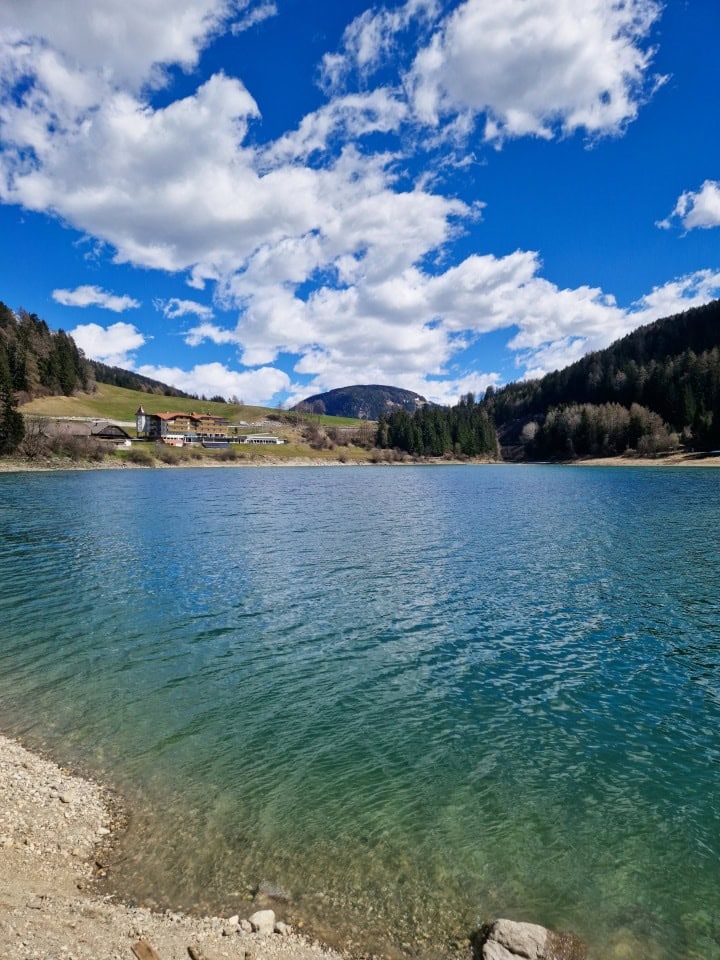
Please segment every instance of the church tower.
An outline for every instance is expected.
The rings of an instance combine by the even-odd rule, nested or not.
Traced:
[[[136,412],[136,428],[137,436],[140,437],[146,435],[148,428],[148,419],[143,407],[141,405]]]

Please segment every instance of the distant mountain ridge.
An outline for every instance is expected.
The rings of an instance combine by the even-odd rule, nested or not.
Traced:
[[[333,416],[349,417],[358,419],[377,420],[382,416],[387,416],[399,409],[412,413],[428,405],[426,398],[412,391],[385,385],[370,384],[372,385],[353,385],[336,389],[308,397],[292,409],[307,409]]]

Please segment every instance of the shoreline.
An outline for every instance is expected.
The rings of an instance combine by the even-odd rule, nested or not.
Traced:
[[[172,911],[159,912],[118,899],[105,889],[106,867],[125,824],[122,805],[97,781],[76,775],[21,745],[18,741],[0,734],[0,793],[4,801],[0,811],[0,931],[3,960],[56,960],[61,955],[70,960],[125,960],[132,957],[132,947],[142,940],[151,945],[163,960],[187,960],[191,950],[203,960],[347,960],[348,955],[321,945],[289,927],[281,932],[249,932],[245,916],[250,904],[239,899],[237,914],[231,917],[195,916]],[[250,914],[266,905],[252,905]]]
[[[644,458],[619,456],[561,461],[511,461],[480,459],[470,460],[448,459],[441,458],[415,461],[411,459],[400,461],[347,460],[301,457],[282,458],[269,456],[251,460],[220,461],[207,459],[201,462],[195,461],[172,464],[156,461],[151,464],[140,464],[131,462],[91,461],[78,461],[60,458],[38,461],[19,458],[0,458],[0,474],[30,473],[77,472],[112,470],[165,470],[188,469],[260,469],[270,467],[299,468],[318,467],[329,468],[366,467],[504,466],[510,467],[547,466],[580,467],[625,467],[720,468],[720,455],[676,453],[654,458]]]

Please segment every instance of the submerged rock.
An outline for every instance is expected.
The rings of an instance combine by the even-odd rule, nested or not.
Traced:
[[[258,886],[256,894],[279,902],[290,903],[292,898],[290,892],[286,889],[279,885],[267,880],[262,880]]]
[[[503,919],[499,919],[481,930],[476,938],[476,942],[481,960],[515,960],[520,957],[524,960],[587,960],[587,945],[573,934],[557,933],[539,925]]]

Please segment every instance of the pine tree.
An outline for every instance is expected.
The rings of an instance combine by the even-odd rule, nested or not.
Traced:
[[[24,422],[21,414],[17,412],[15,395],[8,357],[7,350],[2,342],[0,342],[0,456],[14,453],[22,441],[24,434]]]

